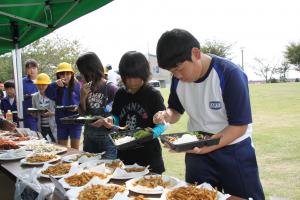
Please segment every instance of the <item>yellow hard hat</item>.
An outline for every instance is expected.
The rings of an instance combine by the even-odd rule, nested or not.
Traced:
[[[63,72],[70,72],[74,73],[74,71],[71,65],[71,64],[64,62],[62,63],[61,63],[57,66],[56,73]]]
[[[37,78],[34,83],[37,84],[47,84],[47,85],[51,83],[51,79],[50,78],[47,74],[43,73],[39,74],[38,74]]]

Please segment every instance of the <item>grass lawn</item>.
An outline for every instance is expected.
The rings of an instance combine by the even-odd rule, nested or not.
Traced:
[[[261,179],[267,199],[270,196],[284,197],[290,199],[300,199],[300,110],[300,83],[279,83],[275,84],[250,84],[250,91],[253,119],[253,138],[256,149],[257,157],[259,165]],[[166,174],[177,177],[184,180],[184,173],[185,169],[184,160],[184,154],[169,153],[165,148],[163,152],[166,166]],[[187,116],[183,115],[179,122],[173,125],[168,129],[167,133],[176,132],[186,130]],[[166,102],[168,98],[169,89],[162,89],[161,91]]]

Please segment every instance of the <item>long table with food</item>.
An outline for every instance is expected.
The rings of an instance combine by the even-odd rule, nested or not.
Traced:
[[[188,199],[192,200],[201,199],[226,199],[237,200],[242,199],[237,197],[223,194],[215,190],[208,184],[203,184],[199,186],[193,185],[189,185],[185,182],[173,177],[163,175],[151,174],[147,166],[131,165],[124,165],[121,160],[108,160],[102,159],[102,153],[97,154],[82,152],[72,149],[49,143],[41,138],[37,135],[31,134],[0,132],[0,170],[11,179],[16,182],[17,178],[27,180],[32,179],[29,183],[35,179],[41,187],[46,187],[50,188],[51,194],[46,197],[53,200],[62,199],[66,196],[69,199],[87,200],[92,199],[122,199],[139,200],[150,199],[181,200]],[[40,193],[34,188],[30,188],[37,194]]]

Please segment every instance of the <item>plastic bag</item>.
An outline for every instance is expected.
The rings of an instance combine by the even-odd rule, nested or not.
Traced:
[[[38,169],[36,168],[32,168],[34,169],[29,169],[22,174],[22,176],[18,177],[16,182],[15,189],[14,199],[17,200],[44,200],[49,195],[53,192],[54,187],[51,188],[50,186],[42,185],[37,179]]]

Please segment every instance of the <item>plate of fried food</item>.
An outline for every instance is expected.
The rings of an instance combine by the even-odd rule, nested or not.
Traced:
[[[126,182],[126,187],[130,190],[137,193],[144,194],[161,194],[163,193],[165,189],[171,189],[180,185],[183,184],[181,181],[176,178],[162,175],[150,175],[146,176],[132,179]]]
[[[137,178],[145,175],[149,173],[149,166],[145,167],[141,166],[137,164],[133,164],[135,165],[125,165],[124,167],[120,167],[116,168],[112,176],[113,179],[124,180],[128,179]]]
[[[73,171],[75,170],[73,169],[78,167],[78,163],[77,162],[71,163],[60,163],[62,162],[55,164],[50,164],[48,163],[44,164],[43,168],[39,170],[38,174],[39,174],[40,177],[49,178],[50,174],[53,178],[60,178],[64,177],[68,175]]]
[[[81,187],[86,185],[90,185],[92,179],[97,179],[98,182],[102,184],[106,184],[110,179],[111,178],[111,174],[106,173],[105,169],[106,168],[102,165],[91,168],[92,169],[87,170],[82,170],[82,168],[78,168],[68,175],[60,179],[59,180],[63,187],[67,189],[70,189],[74,187]]]
[[[195,185],[188,185],[175,188],[171,189],[172,190],[167,190],[162,194],[161,199],[164,200],[196,200],[200,199],[207,200],[224,200],[229,199],[230,195],[219,192],[213,188],[210,184],[206,183],[202,183],[202,184],[197,186]]]
[[[51,163],[60,160],[61,157],[59,155],[48,153],[34,153],[27,156],[19,162],[21,162],[21,164],[30,165],[42,165],[46,163]]]
[[[0,152],[6,152],[8,150],[15,149],[19,149],[20,147],[17,143],[11,140],[7,139],[0,139]]]
[[[114,184],[105,184],[105,185],[100,183],[95,179],[91,180],[91,185],[88,185],[83,187],[77,188],[73,188],[66,192],[66,196],[71,200],[82,200],[101,199],[113,200],[116,199],[127,199],[128,191],[124,186],[122,186]]]

